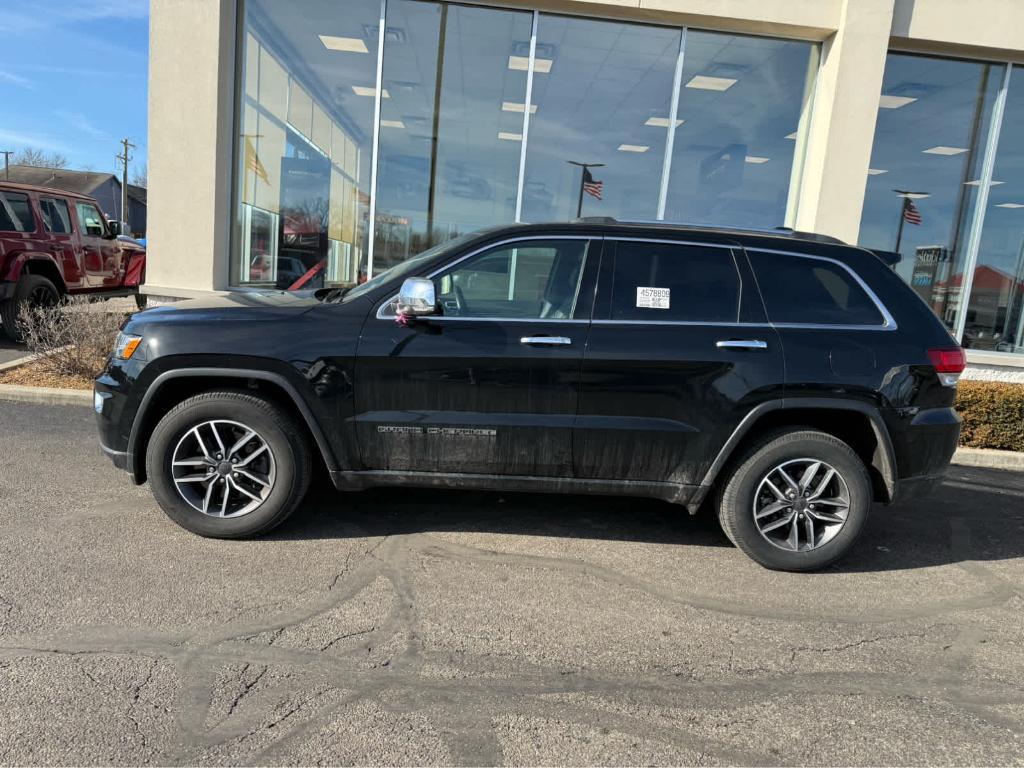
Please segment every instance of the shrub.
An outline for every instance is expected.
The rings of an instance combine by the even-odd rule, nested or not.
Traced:
[[[18,316],[18,325],[29,351],[41,356],[34,364],[36,368],[55,375],[90,379],[99,374],[113,346],[116,336],[128,313],[109,312],[103,304],[90,302],[86,297],[75,297],[65,302],[49,307],[22,307]]]
[[[956,407],[963,420],[960,442],[963,446],[1020,451],[1024,452],[1024,385],[1003,382],[981,381],[960,381]]]

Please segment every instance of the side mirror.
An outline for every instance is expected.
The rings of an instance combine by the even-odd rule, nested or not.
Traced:
[[[432,280],[424,278],[407,278],[403,283],[400,289],[396,309],[397,314],[407,316],[421,316],[434,314],[436,310],[436,300],[434,284]]]
[[[107,222],[108,230],[112,236],[116,237],[122,234],[121,225],[121,221],[112,220]]]

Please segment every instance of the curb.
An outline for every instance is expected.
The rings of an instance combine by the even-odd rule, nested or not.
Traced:
[[[0,400],[50,405],[92,405],[93,397],[91,390],[66,389],[5,384],[0,384]]]
[[[18,367],[26,364],[36,359],[36,355],[30,354],[26,355],[4,363],[0,363],[0,372]]]
[[[956,450],[952,459],[953,464],[963,466],[980,467],[1009,470],[1024,471],[1024,453],[1013,451],[971,448],[965,448],[961,447]]]

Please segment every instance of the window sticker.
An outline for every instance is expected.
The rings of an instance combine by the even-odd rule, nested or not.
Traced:
[[[670,309],[670,289],[653,287],[637,287],[636,292],[636,306],[639,308],[666,309]]]

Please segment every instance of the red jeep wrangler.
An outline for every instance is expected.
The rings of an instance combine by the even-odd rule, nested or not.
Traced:
[[[15,323],[21,304],[40,305],[52,304],[69,295],[87,295],[99,298],[138,295],[138,287],[144,281],[146,251],[139,243],[118,238],[120,225],[106,220],[94,199],[63,191],[0,181],[0,320],[3,330],[11,340],[20,340]]]

